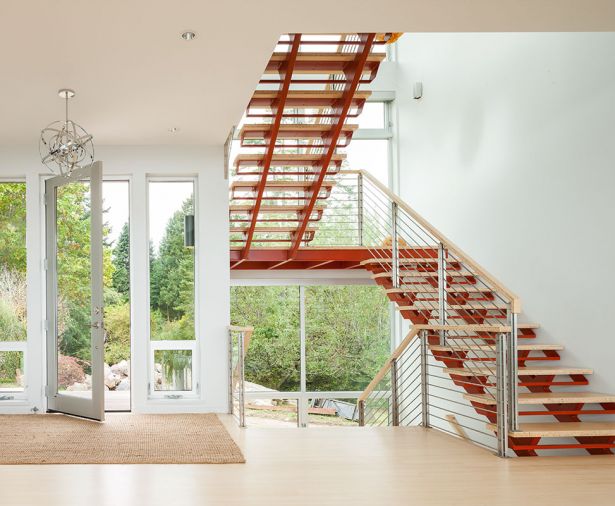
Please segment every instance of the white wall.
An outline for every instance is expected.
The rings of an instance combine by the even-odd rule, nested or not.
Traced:
[[[539,340],[566,345],[561,364],[592,367],[595,371],[590,390],[615,393],[615,329],[613,322],[615,268],[615,33],[513,34],[406,34],[399,43],[395,75],[375,84],[375,89],[396,89],[400,194],[421,214],[522,298],[523,320],[542,324]],[[419,100],[412,100],[412,82],[423,81],[425,95]]]
[[[228,184],[223,176],[223,146],[202,147],[190,146],[179,147],[99,146],[95,158],[103,160],[104,176],[129,176],[131,185],[131,264],[132,334],[133,345],[132,360],[132,383],[133,407],[135,411],[226,411],[228,406],[227,373],[227,327],[229,323],[229,311]],[[201,386],[198,400],[147,400],[148,319],[147,286],[148,237],[146,217],[146,179],[147,175],[158,176],[197,176],[198,229],[197,234],[198,303],[197,322],[200,339],[199,349],[201,364],[199,382]],[[44,251],[41,200],[41,177],[46,174],[36,148],[9,148],[3,145],[0,149],[0,178],[14,177],[26,179],[28,186],[27,200],[28,294],[28,403],[0,403],[0,412],[25,412],[34,407],[44,410],[43,387],[45,381],[44,371],[42,322],[44,318],[42,260]]]

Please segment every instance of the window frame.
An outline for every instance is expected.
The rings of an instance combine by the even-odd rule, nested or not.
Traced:
[[[309,427],[308,402],[312,399],[357,399],[363,391],[317,391],[307,390],[306,321],[305,288],[309,286],[343,286],[358,285],[379,287],[369,278],[323,278],[303,279],[299,278],[277,279],[269,278],[265,279],[257,278],[241,278],[231,279],[230,289],[239,286],[295,286],[299,288],[300,320],[300,387],[298,391],[271,391],[245,392],[246,401],[262,399],[284,399],[297,401],[297,411],[298,427],[303,428]],[[394,310],[390,310],[389,325],[389,340],[391,351],[396,346],[395,335]],[[389,307],[394,306],[391,301]]]
[[[147,232],[147,270],[146,304],[148,309],[148,317],[146,323],[146,338],[148,342],[147,365],[147,400],[160,400],[176,402],[184,400],[193,401],[200,398],[200,368],[201,360],[200,347],[201,343],[199,313],[200,301],[198,288],[200,281],[199,275],[200,271],[199,253],[200,249],[200,238],[198,221],[199,213],[198,175],[174,175],[170,176],[146,175],[145,181],[146,199],[146,211],[145,216]],[[151,270],[149,248],[151,234],[150,219],[150,183],[160,183],[171,183],[180,182],[191,182],[193,186],[193,210],[195,218],[194,271],[194,340],[158,341],[151,339]],[[155,351],[160,349],[192,350],[192,389],[188,391],[155,390],[155,364],[154,359]],[[163,348],[164,343],[173,343],[173,348]]]
[[[371,96],[367,99],[367,103],[382,103],[384,106],[384,128],[366,129],[368,128],[357,129],[353,136],[353,140],[361,141],[362,140],[383,140],[387,141],[387,164],[388,186],[391,190],[395,191],[397,187],[398,176],[397,171],[397,164],[394,157],[394,153],[396,149],[395,142],[394,128],[395,124],[394,121],[395,107],[394,109],[395,92],[374,91]],[[353,146],[351,141],[350,146]],[[350,167],[351,171],[354,168]]]
[[[6,352],[15,351],[23,353],[23,376],[24,386],[22,390],[10,390],[0,393],[0,406],[15,404],[22,404],[27,402],[29,398],[29,356],[28,349],[32,345],[29,330],[29,324],[27,323],[26,328],[26,339],[23,341],[0,341],[0,352]],[[28,206],[28,195],[27,178],[23,176],[18,176],[14,177],[0,177],[0,184],[23,184],[25,191],[25,198],[24,203],[26,210],[26,231],[23,245],[26,250],[26,284],[30,267],[27,262],[28,224],[29,219]],[[30,292],[26,287],[26,305],[27,309],[26,316],[26,321],[28,323],[29,313]]]

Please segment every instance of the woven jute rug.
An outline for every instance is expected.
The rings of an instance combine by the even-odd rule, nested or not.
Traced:
[[[112,414],[102,423],[56,414],[38,415],[0,415],[0,464],[224,464],[245,462],[244,456],[223,425],[215,414],[174,414],[156,415]]]

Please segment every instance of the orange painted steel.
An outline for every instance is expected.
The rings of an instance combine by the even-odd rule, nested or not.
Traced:
[[[309,218],[316,203],[320,189],[324,181],[329,164],[336,150],[338,139],[343,129],[347,113],[352,103],[356,91],[359,85],[364,66],[371,51],[375,36],[375,34],[362,34],[361,38],[364,44],[362,52],[358,53],[353,66],[347,74],[352,76],[352,80],[345,85],[343,102],[340,110],[338,123],[333,127],[329,136],[326,140],[327,150],[322,162],[320,174],[311,189],[311,196],[310,200],[302,214],[304,218],[297,231],[294,237],[294,241],[289,252],[289,259],[293,259],[301,244],[303,238],[303,234],[309,222]]]
[[[252,219],[249,230],[246,235],[245,245],[241,257],[242,261],[246,258],[252,242],[264,191],[268,173],[274,153],[278,131],[279,131],[284,111],[285,101],[289,91],[291,82],[293,69],[300,46],[301,35],[296,33],[293,37],[292,47],[289,53],[285,67],[283,71],[285,75],[276,104],[276,115],[270,131],[269,141],[264,159],[262,172],[252,215]]]

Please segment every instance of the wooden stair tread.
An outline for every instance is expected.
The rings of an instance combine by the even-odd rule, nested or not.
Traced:
[[[431,257],[425,258],[399,258],[399,264],[427,263],[437,264],[439,259]],[[361,261],[361,265],[382,264],[392,264],[392,258],[371,258]],[[457,261],[452,261],[448,263],[456,262]]]
[[[424,285],[411,286],[407,284],[404,288],[393,288],[384,290],[387,293],[412,293],[410,294],[419,293],[438,293],[438,288]],[[490,289],[473,286],[466,286],[462,288],[457,289],[448,287],[446,290],[449,294],[470,293],[493,293]]]
[[[322,90],[292,90],[288,92],[287,99],[314,98],[340,99],[344,97],[344,91],[326,90]],[[253,94],[253,98],[259,98],[274,99],[279,96],[279,90],[256,90]],[[353,96],[355,99],[368,99],[371,95],[371,91],[356,91]]]
[[[271,161],[271,165],[275,166],[282,165],[300,165],[309,162],[317,162],[321,161],[324,155],[322,154],[274,154]],[[252,163],[255,165],[260,162],[265,158],[265,154],[246,154],[242,153],[237,155],[234,162],[236,166],[243,163],[248,164]],[[340,162],[346,159],[346,154],[336,154],[331,157],[332,162]]]
[[[400,278],[436,278],[437,280],[438,275],[436,271],[430,272],[408,271],[400,271]],[[456,271],[448,273],[447,277],[451,278],[470,277],[475,277],[475,274],[468,272],[461,272]],[[380,273],[372,274],[371,277],[375,279],[376,278],[392,278],[392,272],[382,272]]]
[[[304,124],[293,124],[289,123],[280,125],[279,131],[282,133],[288,131],[319,132],[326,132],[332,129],[336,125],[322,123]],[[268,123],[264,124],[259,123],[257,124],[246,124],[241,128],[241,132],[252,132],[269,131],[273,125]],[[344,124],[342,130],[347,131],[359,129],[357,124]]]
[[[615,403],[615,395],[589,392],[540,392],[536,393],[518,393],[519,404],[528,405],[559,404],[568,404],[581,403],[585,404],[594,403]],[[466,400],[488,405],[495,405],[496,401],[493,396],[486,394],[464,394],[463,396]]]
[[[260,212],[265,213],[273,213],[298,212],[303,210],[306,206],[296,205],[261,205]],[[248,212],[255,208],[253,205],[229,205],[229,211],[234,212]],[[313,211],[320,211],[325,209],[327,207],[318,205],[313,207]]]
[[[314,61],[318,62],[325,61],[332,61],[351,62],[356,59],[356,54],[352,53],[332,52],[299,52],[296,57],[296,61]],[[271,55],[270,61],[277,61],[282,62],[288,60],[288,52],[276,52]],[[374,53],[369,54],[367,58],[367,62],[382,62],[387,55],[384,53]]]
[[[508,306],[495,304],[491,302],[475,302],[477,303],[455,304],[447,304],[446,308],[450,310],[506,310]],[[438,310],[438,301],[430,301],[421,304],[422,300],[416,300],[413,306],[398,306],[398,310],[402,311],[415,310]]]
[[[518,376],[527,376],[536,375],[540,376],[559,375],[578,375],[593,374],[593,370],[588,368],[578,368],[563,366],[526,366],[518,368]],[[444,368],[445,373],[463,376],[490,376],[495,374],[495,367],[464,367],[462,368]]]
[[[615,436],[615,422],[555,422],[551,423],[521,423],[517,431],[510,431],[508,436],[515,437],[581,437],[588,436],[592,437],[607,436]],[[486,425],[490,430],[497,431],[497,425],[490,423]]]
[[[254,230],[255,233],[269,233],[294,232],[298,231],[296,227],[274,227],[256,226]],[[244,227],[234,227],[230,228],[230,233],[237,232],[246,232],[250,229],[249,225]],[[317,228],[306,227],[305,232],[316,232]]]
[[[302,188],[311,187],[314,183],[314,181],[283,181],[277,180],[273,181],[269,180],[265,182],[265,187],[276,188]],[[252,188],[257,187],[260,183],[260,181],[254,180],[252,181],[234,181],[231,186],[231,189],[240,188]],[[322,181],[322,187],[331,187],[335,185],[336,181],[327,180]]]
[[[464,345],[457,344],[449,346],[430,345],[430,349],[434,351],[495,351],[495,345],[473,344]],[[517,347],[518,351],[560,351],[564,349],[564,346],[555,344],[518,344]]]

